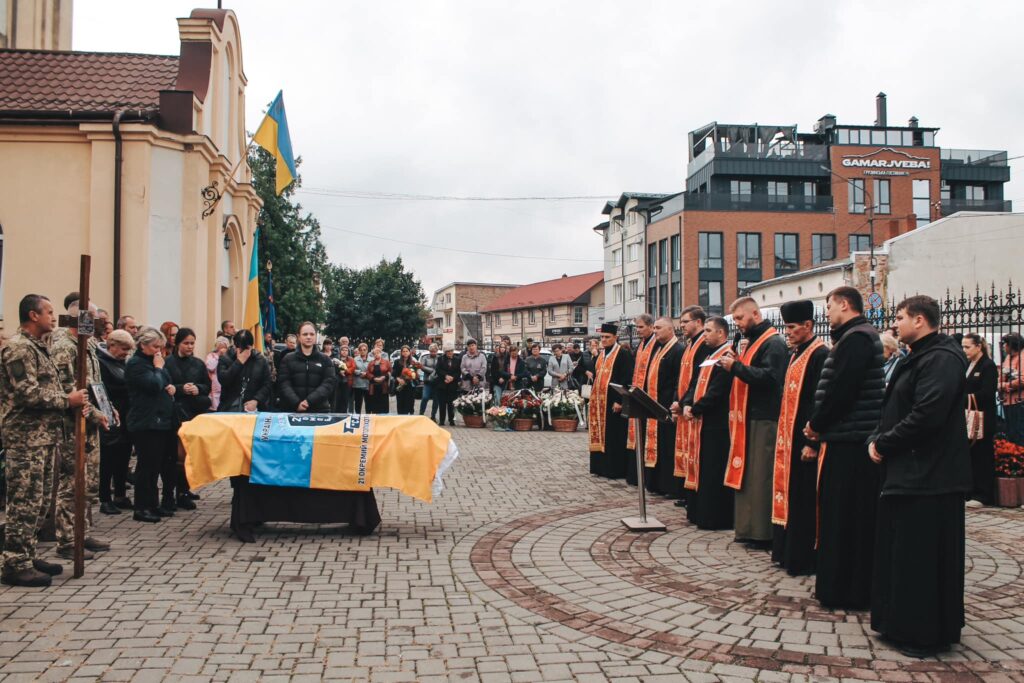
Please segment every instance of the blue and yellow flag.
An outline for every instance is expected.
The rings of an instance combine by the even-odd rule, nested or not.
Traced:
[[[276,194],[279,195],[297,176],[282,92],[281,90],[272,102],[265,117],[253,138],[254,142],[276,158]]]
[[[258,259],[259,227],[254,235],[246,297],[246,302],[243,323],[243,327],[251,331],[254,336],[254,345],[256,350],[262,353],[264,349],[260,306],[258,272]]]

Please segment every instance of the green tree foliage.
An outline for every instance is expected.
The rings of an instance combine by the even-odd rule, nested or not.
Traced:
[[[333,337],[347,336],[354,342],[384,338],[386,349],[392,350],[404,344],[417,341],[425,332],[426,300],[420,281],[406,268],[399,256],[393,262],[383,259],[375,266],[357,270],[340,266],[332,266],[327,285],[329,301],[326,332]]]
[[[266,316],[268,287],[266,263],[271,261],[277,320],[277,337],[295,332],[303,321],[309,320],[319,325],[324,322],[326,315],[322,291],[322,278],[330,270],[318,220],[293,201],[293,193],[301,184],[301,175],[279,196],[275,195],[275,159],[261,148],[254,148],[249,156],[254,188],[264,203],[259,215],[260,237],[260,275],[261,308]],[[302,165],[300,158],[296,160],[296,167]]]

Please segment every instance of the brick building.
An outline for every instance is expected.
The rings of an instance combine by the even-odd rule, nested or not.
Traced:
[[[488,349],[503,336],[509,336],[513,343],[524,344],[528,338],[546,345],[558,342],[565,343],[596,334],[589,318],[593,310],[602,310],[604,306],[604,270],[573,276],[564,275],[560,278],[521,286],[507,292],[481,311],[484,315],[482,341]]]
[[[1012,208],[1003,198],[1003,186],[1010,178],[1006,151],[943,149],[936,145],[937,128],[922,127],[915,117],[902,126],[888,125],[884,93],[877,98],[877,120],[871,125],[840,123],[833,114],[820,117],[811,133],[800,133],[795,126],[709,124],[690,133],[686,191],[662,199],[646,207],[644,302],[648,313],[677,316],[684,304],[698,303],[713,312],[722,312],[730,301],[755,283],[847,258],[852,251],[868,251],[886,240],[958,211],[1006,212]]]
[[[466,338],[480,338],[483,331],[481,309],[519,285],[486,283],[452,282],[437,290],[432,297],[430,316],[427,321],[427,340],[439,344],[451,344],[461,348]]]

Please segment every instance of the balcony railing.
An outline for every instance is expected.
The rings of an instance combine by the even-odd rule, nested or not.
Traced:
[[[770,144],[766,143],[732,143],[727,147],[723,147],[721,143],[717,145],[710,145],[688,164],[687,175],[691,176],[698,170],[715,158],[736,159],[757,159],[777,161],[805,161],[828,162],[828,149],[826,145],[811,144],[799,142],[782,141]]]
[[[940,159],[943,165],[952,164],[959,164],[979,166],[1008,166],[1008,156],[1006,151],[988,150],[946,149],[940,149]]]
[[[943,199],[941,202],[941,212],[944,217],[960,211],[1001,212],[1012,212],[1012,201],[1008,200],[990,199],[981,200],[967,199]]]
[[[688,210],[780,212],[830,212],[833,208],[833,198],[829,196],[777,195],[748,194],[744,195],[713,193],[689,193],[684,196],[684,208]]]

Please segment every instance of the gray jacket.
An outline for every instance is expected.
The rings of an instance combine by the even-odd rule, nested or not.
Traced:
[[[429,383],[435,378],[437,361],[440,355],[434,356],[427,354],[421,357],[420,362],[422,366],[422,370],[424,375],[423,379],[424,383]]]
[[[554,388],[568,389],[573,367],[572,361],[567,354],[563,354],[560,359],[553,355],[548,359],[547,373],[551,376],[551,387]],[[565,374],[565,380],[559,381],[557,377]]]
[[[357,354],[354,358],[355,366],[356,367],[353,384],[353,388],[367,390],[369,387],[369,380],[364,377],[370,363],[370,356],[368,356],[364,359]]]
[[[486,389],[488,385],[487,380],[487,362],[485,354],[478,351],[474,357],[465,352],[461,357],[460,367],[462,380],[461,387],[464,391],[470,391],[476,388]],[[479,378],[479,384],[474,385],[471,380],[474,376]]]

